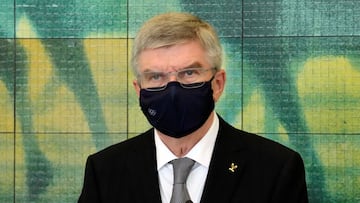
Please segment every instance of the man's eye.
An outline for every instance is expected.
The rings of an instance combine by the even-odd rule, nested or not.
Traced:
[[[183,75],[184,77],[197,76],[199,75],[199,70],[195,69],[190,69],[182,71],[180,75]]]
[[[147,80],[150,81],[155,80],[159,80],[163,78],[163,74],[159,73],[149,73],[147,77]]]
[[[193,70],[187,70],[183,72],[185,73],[183,74],[190,76],[194,74],[196,72]]]

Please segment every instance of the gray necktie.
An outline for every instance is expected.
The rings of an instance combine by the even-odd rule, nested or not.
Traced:
[[[180,203],[191,202],[190,197],[188,191],[186,187],[186,180],[189,174],[191,169],[195,162],[191,159],[184,157],[186,158],[182,158],[176,159],[170,162],[173,164],[174,172],[174,180],[172,196],[170,202],[171,203]]]

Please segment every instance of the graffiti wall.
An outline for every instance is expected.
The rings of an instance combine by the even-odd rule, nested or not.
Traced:
[[[141,112],[132,83],[133,77],[129,63],[129,55],[133,38],[141,23],[158,13],[173,11],[184,11],[196,14],[214,25],[219,33],[225,54],[223,67],[227,72],[227,85],[224,94],[215,109],[229,122],[238,128],[273,139],[298,151],[305,161],[310,202],[360,202],[360,0],[230,0],[226,1],[208,0],[201,1],[183,0],[174,1],[112,0],[50,0],[46,1],[30,0],[0,0],[0,202],[76,202],[82,186],[84,167],[87,156],[105,147],[137,135],[147,129],[149,125]]]

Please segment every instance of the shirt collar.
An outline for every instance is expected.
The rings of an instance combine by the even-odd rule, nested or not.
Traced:
[[[205,135],[188,153],[185,157],[190,158],[194,160],[198,163],[206,167],[209,167],[210,162],[217,135],[219,127],[219,120],[216,113],[214,113],[214,118],[211,126],[208,131]],[[172,160],[177,158],[167,147],[161,140],[156,130],[154,129],[155,144],[156,148],[157,168],[158,170]]]

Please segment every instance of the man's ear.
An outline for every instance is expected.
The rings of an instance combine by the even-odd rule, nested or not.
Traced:
[[[216,73],[212,82],[213,96],[215,102],[217,102],[222,94],[224,90],[225,86],[226,78],[226,73],[224,69],[222,69],[217,72]]]
[[[139,84],[137,80],[135,80],[137,79],[133,80],[133,85],[135,90],[138,97],[140,96],[140,89],[141,89]]]

